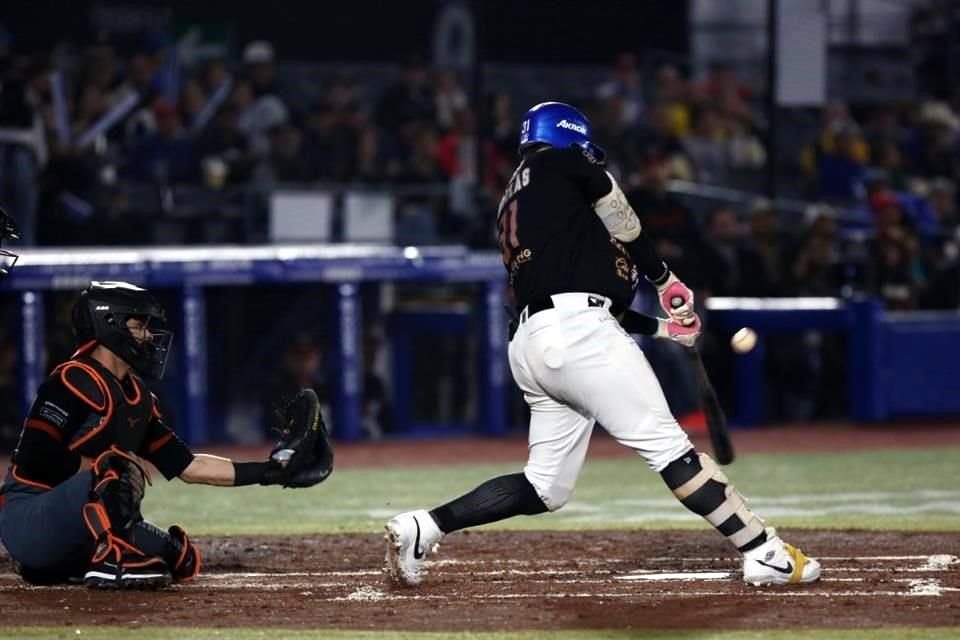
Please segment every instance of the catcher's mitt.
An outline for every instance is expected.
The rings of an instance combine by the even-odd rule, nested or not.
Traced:
[[[278,463],[287,463],[283,468],[275,468],[268,472],[267,484],[281,484],[285,487],[297,488],[313,486],[327,479],[333,470],[333,448],[321,414],[319,401],[315,392],[310,389],[303,389],[289,402],[277,411],[280,424],[276,427],[281,436],[270,455],[270,459]]]

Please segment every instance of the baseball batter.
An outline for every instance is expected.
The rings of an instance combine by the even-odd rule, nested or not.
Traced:
[[[397,582],[413,586],[422,582],[425,558],[446,533],[519,515],[533,515],[560,509],[568,502],[583,464],[594,424],[599,423],[619,442],[637,452],[687,508],[707,519],[743,556],[743,580],[754,585],[809,583],[820,578],[820,563],[782,541],[749,507],[714,461],[705,453],[697,453],[669,410],[658,381],[637,344],[616,319],[631,304],[641,275],[655,287],[666,315],[655,334],[690,345],[699,333],[699,320],[693,310],[693,294],[659,258],[616,181],[604,168],[604,152],[590,141],[590,124],[584,115],[568,104],[549,102],[534,106],[523,118],[519,148],[521,160],[498,208],[499,241],[519,316],[508,350],[511,371],[530,408],[529,457],[523,472],[491,479],[467,494],[429,511],[419,510],[400,514],[387,523],[386,571]]]
[[[179,525],[163,530],[143,520],[139,508],[149,479],[141,465],[141,457],[153,463],[165,478],[219,486],[264,485],[311,486],[325,480],[332,470],[333,456],[319,412],[319,404],[313,391],[302,391],[284,410],[283,437],[269,460],[262,462],[235,462],[226,458],[194,453],[166,426],[157,401],[140,377],[161,378],[173,336],[164,329],[164,311],[148,291],[124,282],[95,282],[81,294],[71,313],[79,348],[71,359],[57,366],[41,386],[27,418],[0,493],[0,537],[21,576],[33,585],[80,581],[95,589],[159,588],[195,577],[201,570],[201,553]]]

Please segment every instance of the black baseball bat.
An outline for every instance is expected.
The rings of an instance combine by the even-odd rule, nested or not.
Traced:
[[[702,408],[705,414],[708,432],[717,463],[724,465],[732,463],[735,455],[727,424],[725,413],[721,407],[714,388],[707,373],[698,349],[695,345],[686,348],[688,359],[695,372]],[[671,306],[675,308],[684,305],[684,299],[675,297],[670,300]]]
[[[707,428],[717,463],[723,465],[728,465],[734,461],[735,455],[727,424],[725,413],[721,407],[715,391],[704,366],[700,353],[696,346],[686,348],[688,358],[695,371],[701,403],[706,419]]]

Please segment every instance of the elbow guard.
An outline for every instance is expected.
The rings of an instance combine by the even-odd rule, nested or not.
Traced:
[[[629,203],[625,195],[612,175],[607,172],[612,184],[612,189],[608,194],[602,197],[593,204],[594,210],[610,234],[621,242],[632,242],[638,238],[642,229],[639,219]]]

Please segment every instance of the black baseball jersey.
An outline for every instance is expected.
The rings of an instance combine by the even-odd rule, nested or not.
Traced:
[[[611,299],[615,309],[626,309],[633,299],[638,281],[638,272],[626,247],[611,236],[592,208],[592,203],[611,192],[612,184],[604,169],[587,153],[576,147],[550,148],[526,156],[514,173],[499,206],[498,215],[499,242],[517,309],[550,295],[569,292],[585,292],[603,295]]]
[[[156,398],[139,378],[131,373],[121,381],[92,357],[81,356],[58,366],[41,386],[23,427],[19,443],[11,461],[11,474],[16,482],[47,489],[62,482],[78,471],[82,457],[94,459],[112,447],[135,454],[153,463],[168,480],[177,476],[193,461],[193,455],[185,444],[163,421]]]

